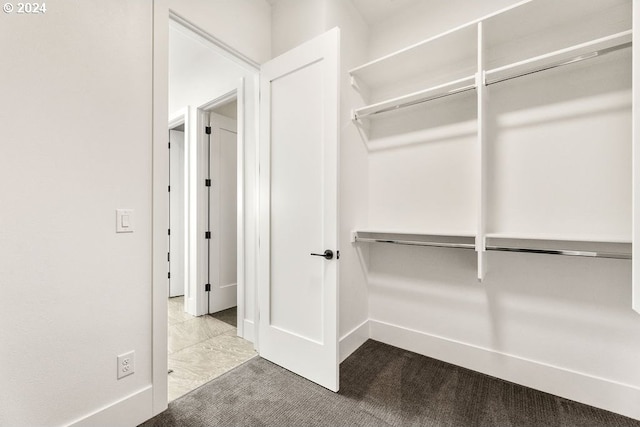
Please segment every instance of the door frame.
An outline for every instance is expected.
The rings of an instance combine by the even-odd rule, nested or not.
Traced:
[[[244,78],[240,78],[236,85],[220,92],[218,96],[198,106],[191,123],[194,125],[196,138],[192,138],[190,143],[196,142],[196,147],[191,146],[188,164],[189,169],[194,172],[195,182],[190,183],[197,189],[202,187],[201,183],[204,182],[204,172],[200,162],[204,156],[198,157],[195,148],[203,146],[205,136],[203,117],[216,108],[234,100],[237,102],[237,161],[236,165],[237,183],[237,224],[236,229],[237,251],[237,326],[238,336],[244,337],[245,297],[246,272],[245,267],[245,211],[244,207],[245,189],[244,178],[245,168],[245,138],[244,125],[245,121],[244,88]],[[195,296],[197,315],[206,314],[207,292],[199,285],[202,280],[194,280],[190,285]],[[203,215],[197,215],[197,226],[190,230],[190,235],[197,242],[203,241],[197,237],[203,235],[206,228]],[[191,271],[196,273],[193,277],[202,277],[204,265],[198,266],[196,261],[200,256],[192,256]],[[196,190],[190,197],[190,203],[195,203],[200,197],[202,193]],[[204,245],[197,245],[200,251]]]
[[[184,147],[185,153],[183,167],[185,173],[184,182],[184,217],[185,227],[182,231],[184,234],[183,260],[184,264],[184,273],[183,278],[185,295],[184,304],[184,309],[188,312],[189,282],[189,273],[188,268],[189,262],[188,223],[187,219],[189,214],[188,205],[189,190],[187,181],[188,171],[187,147],[190,136],[190,130],[188,124],[191,116],[190,112],[191,108],[188,106],[183,108],[170,118],[168,122],[168,129],[171,130],[176,127],[182,125],[184,126]],[[171,237],[169,234],[169,247],[168,254],[171,249],[170,241]],[[171,194],[169,194],[169,210],[171,201]],[[169,186],[171,182],[171,178],[169,173]]]
[[[210,42],[228,57],[241,64],[248,70],[254,70],[258,82],[260,65],[220,40],[186,20],[169,8],[168,0],[153,0],[153,13],[152,114],[152,144],[150,153],[152,164],[152,214],[150,219],[152,227],[151,303],[152,307],[151,324],[152,344],[151,365],[152,396],[150,403],[152,417],[168,409],[168,354],[167,350],[168,338],[168,284],[166,255],[169,249],[167,236],[168,224],[168,193],[167,189],[168,173],[167,125],[169,121],[168,103],[169,71],[168,67],[169,29],[170,20],[177,22]],[[249,331],[244,328],[244,336],[253,338],[256,350],[258,341],[257,332],[258,323],[257,298],[258,289],[255,289],[254,312],[254,331]],[[250,201],[258,208],[258,151],[256,142],[255,167],[255,200]],[[257,261],[257,251],[258,219],[256,214],[252,224],[245,223],[255,230],[254,257]],[[255,114],[254,122],[247,124],[256,128],[255,137],[259,134],[258,130],[259,116]],[[259,104],[259,96],[257,92],[248,102]],[[243,189],[249,184],[242,175]],[[247,238],[243,231],[243,248]],[[257,277],[252,277],[253,284],[257,283]],[[247,201],[243,200],[243,211]]]

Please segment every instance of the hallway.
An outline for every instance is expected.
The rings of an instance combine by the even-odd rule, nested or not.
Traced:
[[[184,297],[177,297],[168,299],[168,321],[169,325],[168,344],[168,366],[169,370],[168,385],[168,400],[172,401],[230,370],[257,355],[253,348],[253,344],[237,336],[237,330],[235,324],[235,308],[223,311],[214,315],[195,317],[184,312]]]

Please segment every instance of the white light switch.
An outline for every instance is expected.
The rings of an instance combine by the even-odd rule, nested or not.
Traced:
[[[116,209],[116,232],[119,233],[134,232],[133,221],[133,209]]]

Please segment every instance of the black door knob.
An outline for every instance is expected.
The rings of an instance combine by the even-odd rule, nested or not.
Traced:
[[[326,249],[323,254],[321,254],[311,253],[312,256],[318,256],[323,257],[328,260],[334,259],[333,258],[334,254],[332,250]]]

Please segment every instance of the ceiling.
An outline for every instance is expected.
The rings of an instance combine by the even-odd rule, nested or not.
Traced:
[[[370,25],[376,24],[410,5],[416,4],[425,0],[351,0],[354,5],[358,10],[366,22]]]
[[[368,25],[374,25],[394,14],[408,5],[419,3],[425,0],[351,0],[354,5]],[[269,4],[273,5],[280,0],[266,0]]]

